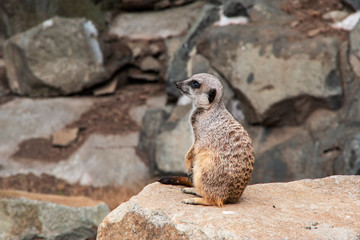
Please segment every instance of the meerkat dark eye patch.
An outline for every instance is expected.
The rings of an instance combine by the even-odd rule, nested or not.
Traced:
[[[193,81],[190,81],[189,85],[191,85],[189,86],[195,89],[201,88],[199,87],[201,86],[199,82],[195,80],[191,80]]]
[[[216,96],[216,89],[211,89],[208,93],[208,99],[209,103],[212,103],[214,100]]]

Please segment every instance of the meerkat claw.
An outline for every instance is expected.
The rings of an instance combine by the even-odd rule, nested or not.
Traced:
[[[183,188],[182,191],[183,193],[195,195],[201,197],[202,197],[199,193],[196,188]]]

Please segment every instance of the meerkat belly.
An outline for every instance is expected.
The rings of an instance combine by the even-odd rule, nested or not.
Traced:
[[[250,173],[246,161],[243,161],[240,154],[236,153],[230,154],[225,156],[213,150],[201,150],[197,152],[193,167],[194,177],[194,185],[204,197],[215,199],[221,199],[226,202],[236,202],[240,197],[250,178]]]

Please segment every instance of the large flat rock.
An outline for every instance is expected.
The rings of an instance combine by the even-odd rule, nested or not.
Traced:
[[[116,16],[110,27],[109,33],[121,38],[138,39],[144,39],[148,40],[155,39],[160,39],[182,35],[184,35],[193,21],[195,21],[196,17],[203,5],[201,2],[198,2],[181,7],[163,10],[162,11],[148,12],[122,13]]]
[[[318,37],[310,39],[301,37],[299,33],[275,23],[274,25],[241,25],[221,27],[212,27],[206,30],[200,39],[197,48],[224,77],[238,93],[242,100],[246,119],[251,123],[260,123],[266,125],[300,125],[316,108],[326,108],[334,110],[341,108],[341,97],[343,93],[339,68],[340,64],[339,51],[341,40],[335,37]]]
[[[31,138],[48,137],[55,131],[60,130],[70,123],[77,119],[92,106],[93,100],[86,98],[64,98],[42,99],[18,98],[0,106],[0,126],[1,130],[0,139],[0,164],[4,165],[8,165],[7,159],[17,151],[17,146],[23,141]]]
[[[47,239],[51,240],[60,239],[90,239],[96,236],[96,228],[104,216],[109,213],[109,208],[102,202],[95,201],[85,197],[72,197],[40,194],[18,191],[0,190],[0,239],[6,240],[29,239]]]
[[[120,239],[311,239],[358,239],[360,231],[360,176],[334,176],[315,180],[304,180],[286,183],[280,183],[260,184],[248,186],[238,204],[226,205],[222,208],[186,205],[181,203],[181,200],[189,196],[180,191],[182,187],[163,185],[156,183],[149,185],[138,195],[132,198],[127,202],[122,204],[105,218],[98,229],[97,240],[113,239]]]
[[[8,177],[20,174],[32,174],[39,176],[46,174],[65,180],[71,184],[77,183],[99,187],[115,185],[130,186],[134,189],[141,189],[148,180],[149,176],[148,166],[144,163],[136,153],[136,148],[138,144],[139,133],[135,131],[119,134],[106,134],[94,133],[87,137],[82,144],[67,156],[57,160],[53,159],[54,154],[41,159],[40,155],[33,157],[26,154],[18,155],[20,148],[24,149],[23,143],[40,139],[48,140],[54,132],[61,130],[68,125],[82,118],[83,114],[87,112],[97,103],[102,100],[92,100],[88,98],[29,99],[25,98],[19,98],[0,106],[0,177]],[[36,152],[48,146],[33,145],[32,149]],[[68,151],[64,147],[60,150]]]

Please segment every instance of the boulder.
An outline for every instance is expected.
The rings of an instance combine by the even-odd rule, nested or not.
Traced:
[[[164,110],[160,109],[148,109],[142,119],[142,125],[139,138],[139,143],[137,148],[137,152],[146,160],[152,171],[156,170],[156,147],[157,137],[165,121],[167,114]]]
[[[8,38],[16,34],[27,30],[37,25],[46,20],[55,16],[67,17],[70,18],[83,17],[88,19],[95,23],[96,27],[101,30],[105,28],[105,23],[104,16],[99,7],[95,5],[93,1],[89,0],[79,0],[75,2],[71,0],[51,1],[53,0],[35,1],[12,0],[11,2],[0,1],[0,32],[4,31],[4,35]]]
[[[339,112],[335,112],[323,109],[319,109],[312,113],[308,118],[303,126],[289,127],[266,128],[258,127],[258,134],[252,134],[253,126],[247,126],[254,144],[256,159],[254,166],[255,170],[253,174],[252,183],[275,182],[289,181],[307,178],[319,178],[339,174],[357,174],[359,171],[359,159],[358,154],[360,129],[358,120],[343,122]]]
[[[173,111],[168,120],[164,123],[156,140],[155,155],[156,167],[160,172],[167,173],[186,173],[187,171],[185,167],[185,156],[187,152],[190,148],[193,142],[192,137],[192,130],[190,124],[189,125],[190,106],[177,106]]]
[[[97,240],[136,239],[252,239],[256,240],[267,239],[307,239],[311,240],[340,239],[348,240],[355,239],[359,236],[360,228],[359,224],[360,216],[359,206],[360,202],[360,176],[334,176],[326,178],[313,180],[304,180],[286,183],[276,183],[251,185],[246,188],[240,201],[236,204],[226,205],[221,208],[181,204],[181,200],[190,196],[181,192],[182,187],[165,185],[154,183],[146,187],[137,195],[111,212],[98,227]]]
[[[101,38],[103,44],[102,48],[104,49],[104,66],[109,76],[112,76],[113,80],[117,80],[118,84],[123,84],[124,80],[121,79],[120,75],[125,73],[118,71],[128,64],[132,62],[133,58],[133,54],[127,42],[108,35],[102,35]],[[117,74],[114,76],[113,76],[115,72]],[[115,79],[119,77],[120,79]]]
[[[161,66],[160,62],[156,59],[150,56],[148,56],[143,59],[140,64],[140,69],[143,71],[148,71],[159,72],[161,70]]]
[[[199,10],[204,4],[200,2],[196,2],[182,7],[153,12],[122,13],[115,17],[111,24],[109,33],[121,38],[126,38],[134,40],[138,39],[151,40],[168,38],[185,34],[188,29],[190,24],[195,20]]]
[[[84,89],[92,86],[106,79],[109,73],[105,69],[103,65],[103,55],[97,40],[97,31],[92,22],[85,19],[70,19],[55,17],[27,31],[12,37],[5,43],[4,50],[4,56],[10,88],[14,92],[21,95],[26,95],[34,97],[65,95],[78,92]]]
[[[355,134],[353,137],[348,139],[346,143],[344,148],[343,155],[338,157],[344,158],[345,165],[345,170],[351,174],[353,174],[360,175],[360,130],[359,133]]]
[[[4,96],[9,94],[10,90],[8,86],[6,75],[5,63],[4,63],[3,59],[0,58],[0,97]],[[0,47],[1,49],[1,45]]]
[[[354,0],[342,0],[343,4],[344,4],[349,7],[353,9],[355,11],[359,11],[360,9],[360,3],[358,1]]]
[[[349,42],[349,61],[351,66],[354,73],[357,77],[360,77],[360,22],[358,22],[350,33]]]
[[[51,240],[60,239],[88,239],[96,237],[96,227],[100,224],[102,219],[109,213],[109,208],[103,203],[84,197],[69,197],[53,195],[36,194],[18,191],[0,190],[0,238],[6,240],[29,239],[47,239]]]
[[[223,10],[223,14],[228,17],[241,16],[248,16],[246,9],[243,5],[241,0],[230,0],[224,2]]]
[[[282,5],[284,1],[278,0],[272,0],[270,1],[266,0],[262,0],[250,1],[246,0],[242,0],[244,6],[248,6],[249,8],[248,13],[250,18],[252,22],[256,22],[264,24],[266,24],[270,22],[275,22],[278,24],[286,22],[292,19],[289,15],[282,11]]]
[[[313,161],[317,152],[311,137],[307,131],[301,128],[292,128],[287,127],[283,128],[265,130],[257,137],[261,140],[260,144],[256,138],[252,140],[258,143],[255,144],[255,158],[254,170],[252,178],[252,183],[277,182],[284,182],[298,179],[319,177],[323,177],[322,173],[322,169],[317,167]]]
[[[210,62],[235,90],[242,103],[247,121],[253,124],[274,125],[299,125],[317,108],[339,109],[341,107],[342,87],[338,58],[340,40],[334,37],[318,37],[311,39],[301,38],[297,32],[282,26],[273,24],[268,26],[263,25],[214,27],[209,28],[201,37],[197,46],[198,52],[207,58]]]
[[[163,9],[171,7],[175,7],[190,3],[194,1],[195,0],[150,0],[146,1],[140,0],[123,0],[121,3],[121,9],[123,9],[127,11],[131,11],[152,10],[156,10]]]

